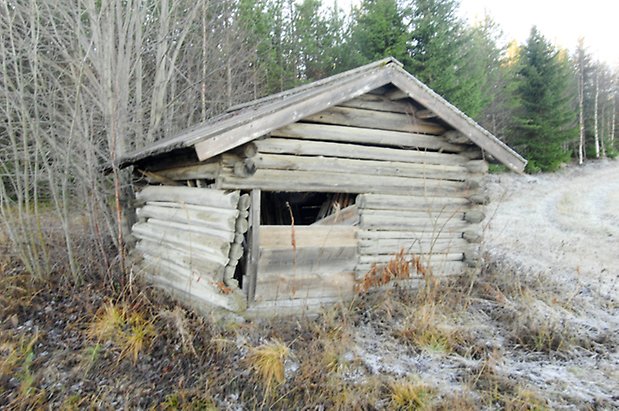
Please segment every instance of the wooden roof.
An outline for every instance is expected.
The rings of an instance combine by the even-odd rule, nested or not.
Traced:
[[[391,57],[337,75],[234,107],[224,113],[168,139],[162,140],[122,157],[119,162],[119,167],[125,167],[144,159],[184,148],[194,148],[198,157],[202,161],[251,141],[281,127],[322,111],[330,107],[359,96],[386,85],[391,84],[399,89],[404,97],[408,96],[434,113],[443,121],[466,136],[474,143],[512,170],[522,173],[527,161],[497,138],[402,68],[401,63]]]

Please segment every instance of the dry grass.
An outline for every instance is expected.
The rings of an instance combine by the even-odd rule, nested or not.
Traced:
[[[548,285],[524,281],[488,272],[473,281],[433,283],[431,292],[393,287],[360,295],[353,302],[325,309],[319,316],[231,323],[200,315],[138,282],[130,293],[123,287],[92,286],[76,288],[50,283],[32,283],[11,266],[9,275],[0,276],[6,287],[0,290],[0,298],[9,304],[0,308],[0,407],[70,409],[98,408],[185,409],[433,409],[453,410],[492,409],[544,409],[552,406],[524,376],[515,376],[503,368],[504,347],[525,357],[530,353],[547,361],[584,344],[561,331],[545,330],[542,322],[535,326],[534,318],[547,311],[567,315],[578,310],[576,299],[553,292]],[[399,372],[380,367],[392,354],[412,363]],[[503,347],[487,343],[498,333],[503,339]],[[557,334],[564,341],[559,349],[552,337]],[[377,369],[366,355],[376,355]],[[555,395],[552,401],[565,401]],[[439,371],[446,364],[449,371]],[[371,340],[364,334],[370,330]]]
[[[432,392],[433,390],[426,385],[418,381],[407,379],[392,382],[389,386],[391,394],[390,408],[397,410],[427,410],[431,409]]]
[[[145,314],[138,311],[133,311],[125,304],[115,304],[109,301],[99,310],[89,328],[88,335],[98,344],[108,341],[111,341],[119,347],[120,351],[119,361],[126,357],[131,358],[135,365],[141,352],[149,348],[152,341],[156,334],[152,321],[145,318]]]
[[[290,355],[290,350],[287,345],[278,340],[274,340],[251,349],[247,358],[248,365],[254,372],[265,391],[265,397],[270,393],[273,388],[285,382],[285,362]]]

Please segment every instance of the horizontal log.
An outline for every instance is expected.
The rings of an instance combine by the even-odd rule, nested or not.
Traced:
[[[374,230],[360,229],[357,233],[357,237],[361,242],[365,239],[369,240],[392,239],[397,239],[412,240],[416,239],[421,240],[448,240],[462,237],[462,230],[455,230],[449,231],[445,230],[441,231],[431,229],[426,231],[396,230]],[[473,228],[479,226],[469,226],[466,228]]]
[[[410,101],[392,101],[383,96],[375,94],[369,94],[369,93],[360,96],[354,99],[349,100],[339,104],[339,106],[371,110],[410,114],[411,115],[415,113],[415,108]]]
[[[304,248],[327,247],[356,247],[356,236],[357,228],[348,226],[312,226],[260,226],[260,244],[261,248],[270,249],[292,249],[293,234],[296,249]]]
[[[321,297],[334,297],[345,299],[352,297],[355,282],[353,271],[338,273],[330,273],[327,275],[318,275],[318,274],[299,276],[300,275],[290,276],[286,274],[277,275],[273,274],[266,278],[259,275],[255,295],[256,301],[265,301],[303,299]]]
[[[357,206],[361,209],[405,210],[464,210],[468,207],[470,203],[468,199],[460,197],[435,197],[419,195],[398,195],[376,194],[359,194],[356,199]]]
[[[188,268],[160,259],[155,256],[149,256],[147,255],[145,259],[145,268],[147,272],[147,279],[160,285],[164,288],[172,288],[183,292],[192,298],[205,303],[225,308],[232,311],[241,311],[246,308],[246,304],[240,293],[234,293],[224,294],[217,286],[211,282],[196,276]]]
[[[437,114],[430,110],[425,109],[423,110],[419,110],[415,113],[415,117],[422,120],[427,119],[437,118]]]
[[[204,163],[200,163],[193,165],[189,165],[181,167],[169,168],[157,171],[157,174],[171,180],[209,179],[215,179],[221,166],[219,162],[206,162]]]
[[[377,215],[360,215],[360,227],[364,229],[379,229],[393,231],[397,230],[408,231],[417,231],[421,232],[428,231],[439,233],[443,231],[447,232],[462,231],[471,224],[463,220],[459,220],[446,217],[446,218],[441,217],[429,219],[427,218],[412,218],[404,220],[398,217],[388,217]]]
[[[194,209],[187,207],[162,207],[148,204],[136,210],[137,216],[141,218],[153,218],[187,224],[194,224],[222,231],[235,231],[235,225],[237,221],[237,216],[217,212],[218,209],[212,208],[205,210]],[[232,210],[237,213],[239,210]]]
[[[209,206],[219,208],[236,208],[241,194],[237,191],[227,192],[219,190],[201,188],[158,186],[148,186],[136,193],[136,199],[141,202],[156,201],[176,202],[190,204]]]
[[[190,232],[202,234],[221,239],[226,242],[237,242],[235,233],[228,231],[224,231],[210,228],[188,222],[187,224],[153,218],[149,218],[147,221],[149,224],[175,230],[179,232]],[[241,237],[242,242],[242,234]]]
[[[409,259],[413,257],[419,257],[422,264],[426,267],[439,267],[442,263],[450,261],[463,261],[464,256],[462,252],[458,253],[444,253],[422,254],[417,254],[411,253],[405,254]],[[361,265],[374,263],[379,264],[386,264],[394,260],[394,255],[385,254],[371,255],[363,254],[359,256],[359,263]]]
[[[355,144],[350,144],[282,138],[268,138],[256,142],[260,153],[287,154],[334,157],[345,158],[388,161],[394,161],[423,164],[452,165],[466,164],[470,159],[459,154],[452,154],[432,152],[410,149],[398,149],[394,148],[366,146]]]
[[[370,144],[380,146],[407,148],[415,148],[425,150],[430,150],[452,152],[456,153],[466,149],[466,146],[458,145],[449,143],[442,137],[418,133],[384,130],[379,130],[371,128],[349,127],[344,126],[308,123],[294,123],[274,131],[270,134],[274,137],[293,138],[297,138],[305,140],[313,140],[352,143]]]
[[[431,196],[448,195],[456,197],[471,195],[465,189],[465,184],[462,182],[401,177],[366,175],[356,175],[353,180],[347,173],[334,173],[278,170],[258,170],[255,175],[247,178],[238,178],[231,173],[225,172],[221,175],[221,187],[231,189],[244,189],[259,188],[266,191],[278,191],[301,192],[307,191],[357,193],[401,193],[406,194],[410,193],[421,194],[426,193]]]
[[[256,167],[260,169],[289,170],[359,174],[370,174],[376,176],[389,176],[458,181],[463,181],[467,176],[466,168],[456,165],[444,165],[420,164],[390,161],[380,161],[324,157],[277,154],[260,154],[253,159]]]
[[[427,268],[430,269],[431,267],[432,274],[437,277],[463,274],[467,270],[468,266],[462,261],[448,261],[440,263],[432,264],[432,266]],[[362,277],[371,270],[374,264],[370,263],[366,263],[364,264],[359,264],[356,269],[358,279]],[[422,279],[420,274],[414,274],[413,277]],[[380,268],[383,264],[375,264]]]
[[[145,204],[151,206],[161,207],[184,210],[190,210],[203,213],[215,214],[224,218],[228,218],[230,217],[237,218],[240,213],[238,209],[234,208],[222,208],[207,206],[174,202],[164,201],[149,201]]]
[[[140,240],[136,245],[136,249],[142,253],[157,257],[180,265],[188,268],[204,276],[212,281],[222,281],[224,273],[224,266],[220,263],[216,261],[210,260],[206,254],[189,250],[180,246],[168,243],[164,245],[150,240]]]
[[[252,318],[277,317],[292,315],[303,315],[316,313],[320,312],[323,308],[337,303],[342,301],[340,297],[320,297],[316,298],[294,299],[289,299],[269,301],[253,302],[244,314],[245,317]]]
[[[464,219],[465,211],[457,210],[440,210],[436,211],[430,210],[424,210],[420,211],[412,210],[386,210],[364,209],[359,210],[360,222],[367,221],[364,219],[370,216],[378,218],[394,219],[422,221],[426,221],[427,220],[432,222],[447,221],[459,221]]]
[[[169,243],[187,248],[188,252],[202,252],[211,260],[224,265],[228,263],[228,255],[230,247],[230,243],[223,241],[219,238],[197,233],[180,232],[176,230],[158,226],[147,223],[137,223],[132,228],[132,233],[137,239],[146,240],[160,244],[164,246]]]
[[[293,273],[297,272],[310,273],[325,273],[335,272],[352,271],[356,263],[357,247],[343,247],[317,247],[313,248],[307,247],[294,250],[286,249],[267,249],[261,248],[260,258],[258,264],[258,277],[265,275],[270,272],[283,273]]]
[[[462,151],[459,154],[464,157],[469,159],[470,160],[478,160],[483,158],[483,154],[480,148],[472,148],[471,149]]]
[[[456,130],[450,130],[441,135],[449,142],[455,144],[473,144],[471,140],[466,136],[460,132]]]
[[[154,172],[146,170],[139,170],[137,171],[145,177],[149,184],[157,184],[177,186],[182,185],[173,179],[168,177],[165,173]]]
[[[466,169],[471,173],[481,174],[485,174],[488,172],[489,168],[487,161],[483,160],[471,160],[465,164]]]
[[[422,133],[439,135],[443,133],[445,129],[441,125],[434,123],[420,120],[411,115],[395,113],[336,106],[310,116],[304,118],[302,121],[347,126],[399,131]]]
[[[461,238],[456,238],[447,240],[439,239],[422,240],[416,239],[391,239],[371,240],[365,239],[359,241],[359,255],[368,254],[393,254],[402,250],[408,253],[414,253],[425,254],[434,252],[438,253],[453,252],[463,252],[468,249],[469,243],[465,240]]]

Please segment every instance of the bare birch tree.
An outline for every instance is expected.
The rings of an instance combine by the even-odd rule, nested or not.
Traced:
[[[114,244],[122,270],[125,240],[121,224],[122,195],[129,180],[115,167],[115,160],[129,151],[171,134],[252,96],[254,87],[246,87],[255,78],[252,44],[235,21],[234,2],[209,0],[198,2],[187,0],[8,0],[0,4],[0,133],[0,211],[3,227],[27,270],[41,278],[53,272],[69,272],[77,280],[86,266],[107,272],[114,263],[108,260],[110,245]],[[111,163],[113,171],[111,177],[101,173],[102,168]]]

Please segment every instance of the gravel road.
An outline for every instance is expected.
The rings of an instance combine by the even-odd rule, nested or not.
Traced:
[[[619,161],[600,161],[582,167],[572,166],[554,174],[533,176],[509,174],[490,175],[488,184],[492,202],[488,209],[489,217],[485,237],[486,250],[492,255],[508,259],[523,268],[545,273],[555,279],[563,278],[567,281],[573,281],[575,287],[582,287],[583,291],[597,293],[601,297],[616,301],[619,296]]]

